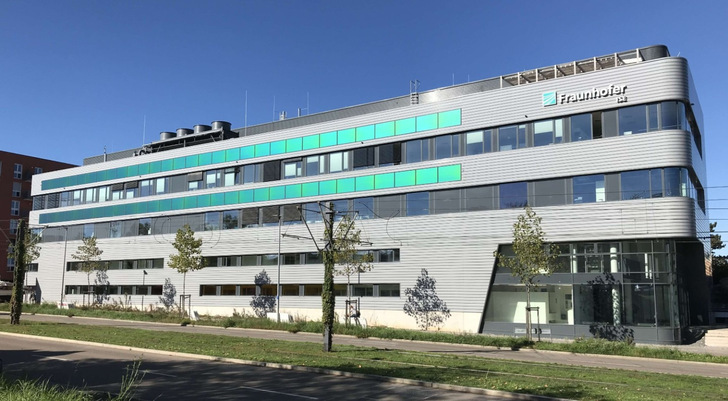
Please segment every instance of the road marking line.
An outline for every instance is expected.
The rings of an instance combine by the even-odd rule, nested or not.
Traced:
[[[71,359],[62,358],[58,357],[53,357],[50,356],[42,358],[39,360],[50,360],[67,361],[71,361]]]
[[[161,373],[151,370],[144,370],[143,372],[146,374],[150,374],[163,376],[172,378],[176,378],[179,376],[162,373]]]
[[[318,400],[318,398],[289,393],[275,391],[262,389],[253,387],[241,386],[239,386],[239,388],[246,389],[263,392],[276,394],[289,396],[303,398],[313,400]]]

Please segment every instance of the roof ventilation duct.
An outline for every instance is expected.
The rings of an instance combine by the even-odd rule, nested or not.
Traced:
[[[179,128],[175,131],[177,132],[177,137],[180,137],[189,135],[193,133],[193,131],[192,129],[184,128]]]
[[[211,126],[207,125],[198,124],[198,125],[193,126],[194,134],[198,134],[206,131],[210,131],[212,129]]]
[[[174,132],[161,132],[160,135],[160,140],[166,140],[171,139],[176,137],[176,133]]]

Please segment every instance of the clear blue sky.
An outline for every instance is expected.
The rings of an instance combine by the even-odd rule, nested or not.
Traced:
[[[285,111],[292,117],[309,102],[309,114],[407,94],[410,79],[419,79],[422,91],[444,86],[460,83],[655,44],[667,44],[672,54],[688,58],[704,111],[709,179],[707,185],[711,220],[719,220],[719,231],[728,232],[728,197],[728,181],[723,168],[727,140],[719,121],[725,116],[728,87],[728,1],[483,1],[141,1],[28,1],[0,0],[0,149],[78,164],[89,156],[136,147],[158,138],[159,132],[226,119],[236,128],[244,125],[246,90],[249,125],[272,121],[276,112]]]

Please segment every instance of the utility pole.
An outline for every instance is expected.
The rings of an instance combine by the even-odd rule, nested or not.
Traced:
[[[328,202],[323,213],[326,243],[323,253],[324,271],[324,279],[322,293],[322,320],[324,328],[324,341],[323,348],[324,352],[331,352],[333,324],[335,308],[335,302],[333,276],[334,270],[334,253],[335,249],[334,244],[334,220],[335,210],[332,202]]]
[[[16,325],[20,324],[20,318],[22,311],[22,306],[24,291],[24,278],[26,266],[26,261],[25,235],[26,228],[25,221],[21,219],[19,222],[17,229],[17,233],[14,250],[14,257],[15,261],[14,272],[14,284],[11,299],[11,324]]]
[[[278,218],[278,244],[277,267],[277,280],[276,302],[277,322],[280,323],[280,306],[281,284],[281,242],[282,238],[281,235],[282,215],[279,209]]]

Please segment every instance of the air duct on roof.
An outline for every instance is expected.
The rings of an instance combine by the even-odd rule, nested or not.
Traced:
[[[193,127],[194,133],[194,134],[198,134],[202,132],[209,131],[212,129],[211,126],[207,125],[198,124]]]
[[[184,128],[179,128],[175,131],[177,132],[177,137],[180,137],[189,135],[193,133],[193,131],[192,129]]]
[[[160,132],[160,140],[166,140],[171,139],[176,137],[176,133],[174,132]]]

